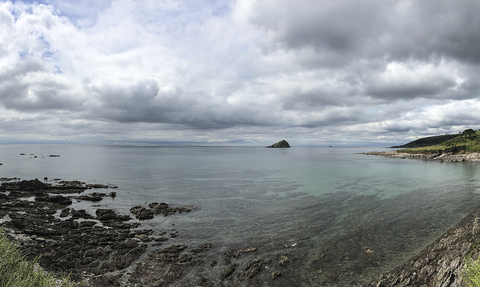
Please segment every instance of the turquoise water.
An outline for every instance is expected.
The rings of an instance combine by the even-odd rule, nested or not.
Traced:
[[[130,207],[155,202],[195,206],[195,212],[142,222],[142,228],[151,228],[158,233],[174,230],[178,231],[178,236],[164,244],[186,244],[193,247],[208,242],[215,245],[206,256],[206,261],[223,261],[222,253],[234,247],[258,246],[258,257],[271,258],[286,253],[294,255],[298,260],[288,266],[294,271],[274,282],[288,286],[350,286],[392,268],[406,260],[448,229],[479,204],[480,165],[473,163],[460,163],[452,164],[414,160],[389,159],[377,156],[367,156],[357,153],[384,149],[377,147],[334,148],[318,147],[294,147],[290,149],[268,149],[260,147],[132,147],[110,146],[36,145],[2,145],[0,149],[0,176],[27,179],[47,177],[117,185],[118,196],[95,204],[80,202],[74,204],[74,208],[108,207],[128,215]],[[193,268],[182,276],[182,280],[192,283],[201,276],[218,279],[224,265],[213,268]],[[262,272],[256,278],[268,285],[270,273]],[[362,253],[365,248],[375,251],[375,257],[367,257]],[[61,157],[47,157],[58,153]]]

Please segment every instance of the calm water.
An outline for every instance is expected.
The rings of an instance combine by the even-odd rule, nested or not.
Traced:
[[[129,214],[130,207],[155,202],[165,202],[175,205],[191,205],[197,207],[195,212],[142,222],[142,228],[151,228],[158,234],[165,231],[177,230],[179,236],[163,244],[185,244],[193,247],[205,243],[212,243],[214,247],[204,256],[207,263],[215,260],[220,263],[214,268],[191,268],[181,279],[193,284],[201,275],[216,281],[225,267],[222,254],[228,249],[254,245],[258,247],[257,257],[241,256],[239,263],[258,258],[273,258],[284,253],[297,258],[287,269],[278,269],[289,276],[281,276],[275,282],[289,286],[347,286],[356,284],[402,263],[425,247],[478,205],[480,188],[480,165],[472,163],[460,163],[452,164],[411,160],[389,159],[377,156],[367,156],[356,153],[383,149],[378,147],[349,148],[299,147],[288,149],[268,149],[260,147],[141,147],[46,145],[1,145],[0,150],[0,177],[45,178],[114,184],[118,186],[116,199],[105,199],[95,206],[112,208],[123,214]],[[270,272],[264,271],[256,277],[267,285],[271,283]],[[91,203],[74,203],[74,208],[93,209]],[[47,157],[58,153],[61,157]]]

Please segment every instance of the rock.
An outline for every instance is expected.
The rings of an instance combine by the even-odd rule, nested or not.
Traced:
[[[72,200],[70,198],[59,195],[54,196],[50,196],[46,195],[48,196],[37,196],[34,201],[38,201],[49,202],[64,205],[70,205],[72,204]]]
[[[102,221],[127,221],[131,219],[128,215],[117,215],[114,210],[110,209],[97,209],[96,212],[96,219]]]
[[[281,272],[277,271],[275,271],[271,273],[272,280],[276,279],[277,277],[281,276]]]
[[[76,196],[72,198],[76,199],[80,201],[83,200],[88,201],[97,202],[102,200],[102,197],[100,196],[80,195],[82,196]]]
[[[71,209],[73,210],[70,212],[72,218],[75,219],[83,218],[84,219],[92,219],[93,217],[93,216],[87,213],[86,210],[75,210]]]
[[[230,266],[224,270],[220,277],[222,280],[227,278],[231,276],[234,272],[236,269],[237,265],[235,264]]]
[[[66,208],[62,210],[59,216],[63,218],[64,217],[65,217],[69,216],[70,212],[70,208]]]
[[[138,265],[135,271],[130,278],[130,282],[137,282],[149,286],[168,286],[177,279],[181,277],[183,270],[189,267],[193,257],[187,255],[183,256],[182,252],[188,247],[184,245],[173,245],[164,249],[160,249],[152,252]]]
[[[264,263],[265,264],[267,264],[267,262],[272,262],[270,261],[258,259],[255,259],[247,264],[242,275],[243,275],[248,278],[252,278],[256,275],[261,271],[263,270]]]
[[[285,140],[281,140],[283,141],[280,141],[272,145],[268,146],[268,148],[290,148],[290,147],[289,143]]]
[[[150,203],[149,206],[152,210],[155,215],[159,215],[160,214],[166,216],[172,215],[178,213],[184,213],[191,212],[193,208],[183,207],[170,207],[168,204],[164,203],[159,203],[153,202],[155,203]]]
[[[239,250],[235,249],[233,249],[228,251],[224,253],[227,257],[228,258],[233,257],[237,258],[243,253],[247,253],[256,252],[257,250],[257,248],[255,247],[245,247]]]
[[[151,210],[141,206],[135,206],[130,209],[130,212],[134,214],[137,219],[141,220],[145,220],[154,218],[154,214]]]

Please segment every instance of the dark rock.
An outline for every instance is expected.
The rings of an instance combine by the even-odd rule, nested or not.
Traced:
[[[257,248],[255,247],[245,247],[239,250],[235,249],[233,249],[228,251],[224,253],[228,258],[233,257],[237,258],[243,253],[247,253],[256,252],[257,250]]]
[[[114,210],[110,209],[97,209],[96,212],[96,219],[102,221],[110,221],[108,220],[117,221],[127,221],[131,219],[128,215],[117,215]]]
[[[154,218],[154,214],[151,210],[141,206],[135,206],[130,209],[130,212],[134,214],[137,219],[141,220],[145,220]]]
[[[187,246],[181,245],[172,245],[172,246],[154,251],[147,255],[146,259],[141,262],[137,267],[136,271],[131,275],[130,282],[137,282],[149,286],[168,286],[177,279],[181,277],[183,271],[190,266],[189,261],[194,259],[191,257],[181,255],[182,251],[187,248]]]
[[[271,273],[272,280],[276,279],[277,277],[281,276],[281,272],[277,271],[275,271]]]
[[[75,219],[83,218],[84,219],[92,219],[93,217],[93,216],[87,213],[86,210],[74,210],[72,209],[70,213],[72,218]]]
[[[37,201],[49,202],[64,205],[71,205],[72,203],[71,199],[67,197],[59,195],[54,196],[50,196],[46,195],[48,196],[38,196],[34,199]]]
[[[101,196],[92,196],[86,195],[82,195],[80,196],[76,196],[72,198],[82,201],[81,200],[89,201],[96,202],[103,200]]]
[[[289,143],[285,140],[281,140],[283,141],[280,141],[272,145],[268,146],[268,148],[290,148],[290,147]]]
[[[161,203],[153,202],[155,203],[150,203],[149,206],[150,208],[155,209],[165,209],[169,208],[169,205],[163,202]]]
[[[235,271],[237,266],[235,263],[234,265],[232,265],[226,268],[222,273],[220,277],[222,280],[227,278],[231,276]]]
[[[97,189],[102,188],[106,188],[110,187],[108,185],[100,184],[87,184],[85,186],[89,189],[95,188]]]
[[[212,244],[208,243],[206,244],[205,244],[199,247],[192,250],[191,252],[194,254],[196,254],[207,251],[208,250],[212,247]]]
[[[264,264],[265,264],[269,261],[265,261],[260,259],[256,259],[248,263],[244,269],[243,275],[247,277],[248,278],[252,278],[260,272],[263,268]]]

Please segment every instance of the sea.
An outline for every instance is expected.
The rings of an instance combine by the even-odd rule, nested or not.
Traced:
[[[357,286],[406,262],[456,224],[480,204],[480,163],[441,163],[434,161],[386,158],[361,154],[365,152],[391,150],[383,147],[294,147],[287,149],[273,149],[261,147],[162,146],[114,146],[46,145],[0,145],[0,177],[16,177],[22,179],[37,179],[54,184],[60,180],[74,180],[118,186],[116,198],[105,198],[99,202],[74,202],[72,208],[86,210],[93,215],[96,208],[112,208],[120,214],[130,214],[130,208],[139,205],[147,207],[151,202],[165,202],[172,206],[190,206],[194,211],[166,217],[158,216],[151,220],[141,221],[141,228],[153,229],[155,235],[176,234],[159,247],[149,243],[148,251],[138,260],[143,260],[148,252],[171,245],[185,245],[194,248],[210,242],[212,248],[202,256],[206,264],[185,270],[179,280],[193,285],[201,278],[207,278],[214,284],[220,282],[220,276],[226,267],[225,253],[230,250],[253,246],[257,248],[256,253],[243,254],[236,259],[239,269],[253,259],[272,259],[255,278],[257,286]],[[271,274],[277,270],[283,275],[273,280]],[[283,267],[277,264],[282,258],[287,259]],[[238,281],[237,286],[247,285],[247,281]]]

